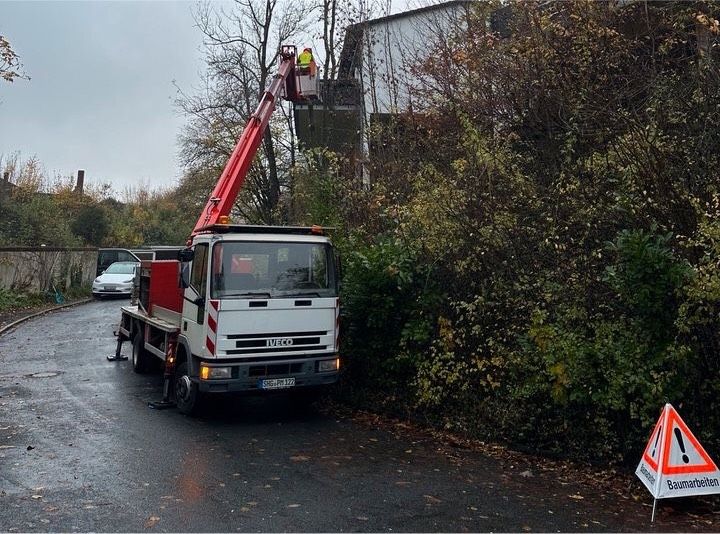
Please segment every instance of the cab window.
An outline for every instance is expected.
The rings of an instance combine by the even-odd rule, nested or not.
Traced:
[[[194,257],[192,264],[192,269],[190,282],[192,287],[194,288],[201,297],[205,298],[206,294],[207,269],[208,257],[208,244],[199,244],[195,246]]]
[[[332,250],[329,244],[310,242],[283,242],[225,241],[217,244],[213,247],[211,291],[212,298],[252,298],[260,296],[267,298],[274,298],[302,296],[311,297],[337,297],[337,287]]]

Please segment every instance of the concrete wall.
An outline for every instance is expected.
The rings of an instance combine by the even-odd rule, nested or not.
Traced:
[[[0,248],[0,287],[31,292],[41,292],[50,288],[52,282],[60,291],[72,287],[90,286],[96,275],[97,249],[93,248],[20,247]]]

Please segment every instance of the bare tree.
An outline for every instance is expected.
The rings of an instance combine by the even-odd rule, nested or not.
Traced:
[[[215,168],[218,174],[227,160],[247,120],[252,113],[277,66],[276,61],[279,45],[288,43],[306,30],[313,5],[305,0],[282,4],[275,0],[236,0],[230,8],[219,7],[211,3],[201,4],[195,14],[196,22],[204,37],[204,47],[207,69],[201,89],[193,96],[180,92],[179,106],[190,118],[190,122],[181,137],[182,159],[188,170],[188,177],[196,176],[199,169]],[[265,134],[261,148],[250,171],[236,207],[237,215],[248,222],[276,223],[281,217],[278,208],[281,193],[287,185],[290,176],[289,161],[292,142],[282,118],[277,116]]]
[[[13,50],[8,40],[2,35],[0,35],[0,78],[11,83],[16,79],[24,78],[29,79],[23,72],[23,68],[18,55]]]
[[[335,79],[337,68],[337,48],[340,42],[337,38],[338,8],[338,4],[337,0],[323,0],[323,15],[322,19],[323,23],[323,34],[322,38],[324,46],[325,59],[324,80]]]

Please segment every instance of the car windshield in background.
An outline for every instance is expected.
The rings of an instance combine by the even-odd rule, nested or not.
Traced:
[[[137,264],[128,262],[126,263],[121,262],[117,262],[110,265],[104,272],[104,274],[134,274],[135,270]]]
[[[333,297],[337,295],[337,288],[332,248],[328,245],[321,243],[232,242],[222,242],[213,246],[211,294],[213,298],[233,297],[248,298],[259,298],[304,296],[311,297]]]

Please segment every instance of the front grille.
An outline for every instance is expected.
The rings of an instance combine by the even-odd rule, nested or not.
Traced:
[[[329,357],[333,355],[333,353],[318,354],[313,352],[309,354],[297,354],[289,355],[285,354],[268,356],[268,355],[249,357],[243,357],[224,360],[227,364],[240,363],[271,362],[270,361],[304,360],[321,357]],[[227,354],[232,354],[234,351],[226,351]],[[255,353],[260,352],[256,350]]]
[[[226,338],[235,342],[235,347],[226,351],[227,355],[237,355],[263,353],[285,353],[322,350],[327,348],[327,345],[321,345],[321,336],[327,335],[329,331],[310,331],[308,332],[290,332],[247,334],[230,334]]]
[[[244,339],[267,338],[303,337],[327,335],[329,331],[312,331],[308,332],[292,332],[270,333],[241,334],[231,334],[226,337],[229,339]]]
[[[291,364],[279,364],[263,365],[251,366],[248,371],[248,377],[255,377],[279,375],[285,375],[297,373],[301,373],[303,363],[293,363]]]
[[[257,340],[250,340],[236,341],[236,348],[257,347],[265,348],[268,347],[267,340],[263,339],[259,339]],[[287,339],[292,339],[293,341],[292,346],[303,345],[316,345],[320,343],[320,337],[312,337],[310,338],[284,338]]]
[[[295,352],[311,350],[322,350],[327,349],[327,345],[313,345],[309,346],[287,347],[259,348],[239,350],[239,349],[225,351],[226,354],[231,355],[254,354],[272,353],[281,352]]]

